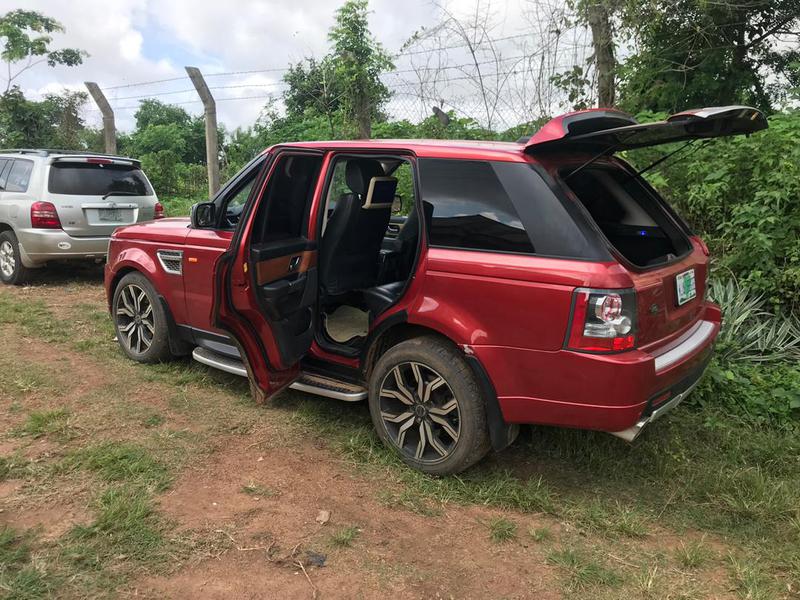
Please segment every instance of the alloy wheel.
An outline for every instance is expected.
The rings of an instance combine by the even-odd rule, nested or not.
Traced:
[[[438,462],[450,455],[457,445],[460,433],[460,411],[458,401],[445,379],[431,367],[418,362],[403,362],[391,369],[381,384],[379,400],[382,420],[392,442],[405,455],[418,461],[430,463]]]
[[[0,271],[5,278],[12,278],[16,268],[16,263],[13,246],[10,241],[4,239],[0,245]]]
[[[118,296],[115,311],[118,333],[122,341],[130,352],[140,354],[147,351],[152,344],[155,331],[155,324],[152,304],[146,292],[140,286],[133,284],[128,284],[120,292]]]

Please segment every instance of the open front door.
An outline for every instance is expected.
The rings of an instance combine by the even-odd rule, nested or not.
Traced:
[[[254,186],[229,250],[220,257],[215,266],[213,324],[229,333],[239,345],[257,401],[263,401],[292,382],[299,374],[299,361],[311,346],[314,337],[318,286],[316,241],[309,239],[309,217],[322,166],[322,154],[314,152],[284,151],[273,156],[265,168],[266,173]]]

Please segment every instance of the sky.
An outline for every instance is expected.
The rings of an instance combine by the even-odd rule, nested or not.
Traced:
[[[229,130],[254,123],[270,94],[280,96],[282,69],[308,56],[322,57],[328,50],[327,34],[340,0],[92,0],[0,0],[0,14],[20,7],[41,12],[60,21],[67,32],[55,35],[53,47],[78,47],[89,53],[82,66],[50,68],[43,64],[24,73],[16,82],[30,99],[65,89],[84,90],[83,81],[96,81],[105,92],[115,111],[118,130],[131,130],[136,106],[142,97],[158,94],[158,100],[182,105],[189,113],[198,114],[203,110],[183,68],[196,65],[204,73],[217,101],[218,118]],[[431,0],[370,0],[370,24],[372,32],[390,52],[397,52],[414,32],[441,21],[440,7]],[[526,25],[521,17],[533,0],[471,0],[446,0],[447,9],[456,14],[469,14],[481,2],[492,14],[492,35],[499,37],[519,35]],[[100,125],[100,113],[90,103],[84,114],[90,125]],[[413,108],[396,103],[394,111],[412,110],[429,111],[424,100]],[[396,60],[398,71],[411,64],[411,57]],[[457,65],[461,50],[451,51],[447,59]],[[400,86],[399,76],[386,81],[392,86]],[[513,56],[514,48],[508,47],[505,54]]]

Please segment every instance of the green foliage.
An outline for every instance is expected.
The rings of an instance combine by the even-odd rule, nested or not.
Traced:
[[[502,517],[495,517],[488,523],[490,539],[496,543],[502,543],[510,541],[517,537],[517,524],[509,519]]]
[[[672,159],[648,173],[648,177],[695,230],[705,238],[716,261],[715,266],[721,272],[733,273],[740,283],[757,294],[763,294],[773,305],[796,311],[800,301],[800,163],[800,111],[789,111],[770,116],[768,129],[748,137],[741,136],[711,140],[708,144],[696,142],[697,149],[685,151],[688,156]],[[628,153],[635,164],[644,166],[665,152],[662,147]],[[650,120],[660,115],[640,114],[641,120]]]
[[[166,467],[152,456],[147,450],[137,445],[112,441],[85,448],[71,455],[66,461],[66,465],[72,468],[82,468],[97,473],[103,480],[111,482],[123,482],[142,485],[158,490],[165,489],[170,480]]]
[[[15,86],[0,96],[0,147],[35,147],[98,150],[99,136],[92,130],[86,127],[80,113],[87,100],[87,95],[82,92],[72,92],[66,91],[61,94],[47,94],[42,101],[31,101],[26,99],[19,88]]]
[[[796,42],[775,43],[782,33],[799,31],[800,7],[796,0],[768,0],[761,2],[708,2],[704,0],[654,0],[646,3],[632,0],[623,4],[619,25],[621,37],[631,37],[637,50],[620,66],[620,105],[630,111],[653,110],[673,111],[700,106],[746,104],[768,109],[785,95],[786,82],[797,84],[797,75],[791,66],[799,58]]]
[[[10,89],[14,80],[23,72],[41,63],[47,63],[51,68],[58,65],[71,66],[80,65],[88,53],[72,47],[56,50],[49,49],[53,38],[48,34],[65,31],[63,27],[58,21],[39,12],[20,9],[16,9],[0,17],[0,38],[3,42],[0,57],[7,65],[8,74],[6,92]],[[24,66],[14,72],[13,65],[25,60]]]
[[[329,39],[333,45],[333,71],[342,89],[342,107],[345,115],[356,123],[360,137],[370,137],[371,120],[381,116],[380,109],[390,96],[389,90],[379,78],[382,73],[393,68],[390,56],[370,33],[367,16],[368,0],[347,0],[336,12],[336,22],[329,34]]]

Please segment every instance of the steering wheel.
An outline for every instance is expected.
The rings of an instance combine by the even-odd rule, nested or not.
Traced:
[[[229,206],[226,208],[225,219],[226,225],[231,228],[233,228],[237,225],[244,207],[241,205],[235,205],[233,206]]]

